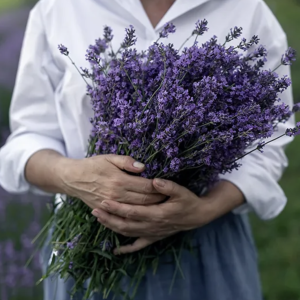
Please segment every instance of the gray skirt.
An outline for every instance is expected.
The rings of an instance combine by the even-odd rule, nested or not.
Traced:
[[[192,254],[189,250],[183,251],[181,258],[181,267],[184,275],[183,279],[179,271],[170,294],[170,287],[176,267],[176,264],[160,264],[154,276],[150,269],[141,283],[136,296],[135,300],[261,300],[262,298],[257,262],[257,255],[247,215],[235,215],[230,213],[203,227],[196,230],[192,243],[195,248]],[[73,285],[72,279],[65,281],[58,278],[44,280],[44,300],[67,300],[71,299],[69,293]],[[51,253],[51,249],[46,247],[42,253],[43,272],[47,267]],[[103,300],[102,296],[98,294],[94,294],[90,300]],[[122,285],[125,287],[130,282],[124,277]],[[72,299],[77,300],[82,300],[82,295],[78,294]],[[116,297],[115,300],[121,300],[123,297]]]

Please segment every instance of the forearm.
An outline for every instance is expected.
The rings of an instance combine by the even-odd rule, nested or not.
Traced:
[[[57,152],[53,150],[41,150],[32,155],[29,159],[26,165],[25,170],[25,177],[28,182],[33,185],[38,187],[43,190],[47,192],[54,193],[65,193],[63,182],[61,177],[63,172],[68,166],[70,163],[70,159],[63,156]]]
[[[208,201],[209,212],[212,218],[215,219],[233,210],[241,205],[245,202],[245,198],[243,194],[237,186],[230,182],[225,180],[222,180],[215,185],[208,193],[204,198]]]

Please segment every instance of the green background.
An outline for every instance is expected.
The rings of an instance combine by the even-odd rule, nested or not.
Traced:
[[[254,215],[251,218],[254,233],[259,253],[259,261],[263,285],[264,295],[266,300],[300,300],[300,137],[297,137],[293,143],[286,149],[290,164],[283,177],[280,182],[288,198],[288,205],[282,214],[274,220],[266,222],[258,220]],[[300,53],[300,0],[267,0],[268,4],[278,18],[287,33],[290,46],[296,49]],[[22,251],[19,241],[20,236],[28,223],[34,216],[35,212],[32,208],[32,204],[22,205],[12,202],[7,205],[6,209],[8,224],[6,221],[5,230],[1,227],[0,238],[0,242],[11,237],[15,241],[17,251]],[[293,90],[295,102],[300,102],[300,59],[292,67]],[[11,92],[4,87],[0,88],[0,101],[2,112],[2,123],[2,127],[7,121],[7,112]],[[35,1],[17,0],[0,0],[0,17],[5,11],[14,9],[20,6]],[[41,299],[41,288],[37,288],[32,287],[31,296],[27,296],[20,290],[13,293],[10,300]],[[15,230],[10,230],[10,225],[14,226]]]

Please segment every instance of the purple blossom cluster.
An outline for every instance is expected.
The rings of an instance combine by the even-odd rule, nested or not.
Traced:
[[[30,11],[30,7],[26,6],[22,6],[20,9],[8,11],[0,16],[0,54],[1,52],[0,61],[0,87],[7,91],[11,91],[14,85],[22,43],[25,31],[27,19]],[[0,109],[2,104],[3,99],[2,97],[0,103]]]
[[[174,49],[173,44],[165,44],[158,41],[152,45],[144,52],[140,53],[132,47],[136,41],[135,30],[131,25],[126,31],[126,36],[119,50],[115,54],[109,46],[112,36],[112,30],[105,27],[103,39],[98,39],[95,44],[89,47],[86,57],[91,65],[91,71],[83,70],[83,76],[93,81],[88,87],[88,93],[91,97],[94,113],[92,120],[93,129],[91,137],[92,150],[90,155],[106,154],[111,153],[131,156],[146,164],[146,169],[142,176],[149,178],[159,177],[170,178],[182,184],[187,177],[191,183],[201,182],[207,186],[216,181],[220,173],[229,172],[239,166],[236,159],[244,155],[245,149],[255,141],[269,138],[275,132],[277,123],[286,121],[291,115],[289,108],[280,101],[280,94],[291,85],[291,81],[287,76],[279,77],[274,71],[262,69],[267,59],[267,50],[262,46],[258,46],[252,52],[248,50],[259,43],[258,37],[254,36],[248,41],[243,37],[237,47],[229,46],[229,42],[242,36],[242,28],[232,28],[224,43],[220,44],[215,36],[201,46],[196,41],[192,46],[181,51]],[[198,36],[208,30],[207,20],[197,22],[192,34]],[[283,56],[281,63],[288,66],[295,58],[295,51],[290,48]],[[163,38],[175,32],[175,25],[167,23],[158,37]],[[68,49],[60,45],[61,52],[68,55]]]
[[[87,84],[87,92],[91,98],[94,115],[91,119],[92,131],[89,143],[88,156],[107,154],[129,155],[147,166],[141,176],[148,178],[162,177],[171,179],[197,192],[215,182],[219,174],[227,172],[239,167],[238,159],[248,154],[245,149],[254,144],[258,146],[251,151],[261,151],[271,140],[265,143],[264,139],[271,137],[279,122],[285,122],[293,112],[280,100],[280,94],[290,86],[291,80],[286,76],[280,77],[273,71],[263,69],[267,59],[267,50],[262,46],[258,46],[259,38],[255,35],[249,40],[242,38],[242,28],[236,27],[230,30],[223,43],[219,43],[215,36],[201,45],[197,42],[197,38],[208,30],[208,22],[204,20],[197,22],[188,39],[195,36],[195,41],[191,47],[176,49],[171,45],[159,41],[176,31],[172,22],[165,25],[159,35],[158,40],[145,51],[139,53],[133,46],[136,42],[135,28],[131,26],[125,30],[126,35],[118,50],[114,51],[111,44],[113,37],[111,28],[105,26],[103,38],[99,38],[87,49],[86,58],[90,62],[91,69],[81,69],[80,73]],[[70,206],[68,201],[60,209],[53,220],[57,225],[53,233],[52,242],[61,244],[70,239],[64,228],[70,215],[83,216],[69,234],[73,237],[67,244],[64,254],[52,263],[46,276],[59,271],[62,277],[70,275],[77,281],[73,293],[90,278],[90,284],[83,299],[88,299],[94,289],[100,289],[106,299],[105,291],[109,290],[120,291],[119,283],[122,277],[133,268],[132,262],[138,262],[139,267],[130,274],[133,285],[138,285],[143,275],[139,270],[145,270],[154,264],[155,260],[162,252],[181,248],[175,244],[176,240],[183,246],[183,239],[164,240],[158,247],[154,244],[147,249],[119,258],[110,254],[114,245],[130,244],[134,239],[124,237],[104,227],[97,228],[90,217],[90,209],[81,201],[76,201]],[[294,60],[295,52],[289,48],[281,60],[281,65],[288,65]],[[58,49],[71,60],[68,49],[61,44]],[[295,135],[300,127],[298,123],[296,129],[286,131],[284,135]],[[235,47],[228,44],[235,39],[240,39]],[[292,110],[297,112],[300,108],[297,104]],[[87,219],[87,224],[81,221]]]
[[[80,241],[81,235],[79,235],[81,234],[77,235],[69,242],[67,242],[67,248],[72,250],[73,249],[77,246],[78,242]]]
[[[12,195],[6,192],[0,186],[0,230],[1,234],[0,241],[0,300],[19,299],[34,299],[42,297],[42,285],[36,286],[37,281],[41,275],[40,257],[35,245],[31,242],[40,230],[43,219],[47,214],[46,203],[49,199],[40,199],[40,196],[26,195]],[[4,144],[9,134],[9,130],[5,116],[14,84],[22,42],[28,17],[30,11],[30,7],[23,6],[16,10],[8,11],[0,15],[0,66],[1,70],[0,75],[0,90],[1,95],[0,106],[0,147]],[[30,265],[25,267],[26,263],[34,253],[34,256]]]
[[[113,244],[109,241],[101,241],[99,245],[100,249],[104,251],[108,251],[108,252],[112,250],[113,248]]]
[[[42,205],[32,206],[33,197],[24,196],[12,196],[5,192],[0,188],[0,202],[1,214],[0,229],[2,233],[0,244],[0,300],[8,300],[16,297],[22,295],[22,299],[31,299],[37,294],[41,295],[42,290],[40,286],[36,288],[36,283],[41,274],[41,270],[39,253],[35,251],[35,247],[32,243],[33,238],[37,235],[41,228]],[[25,223],[24,214],[26,214],[29,219],[33,209],[35,213],[32,221]],[[26,268],[26,263],[34,253],[34,256],[30,265]],[[8,217],[9,213],[14,212],[15,218]],[[22,218],[16,217],[16,212],[21,212]],[[19,230],[22,225],[22,231]],[[19,219],[23,221],[15,221]]]

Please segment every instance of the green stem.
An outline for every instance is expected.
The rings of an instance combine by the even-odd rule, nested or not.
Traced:
[[[76,69],[83,79],[87,85],[89,85],[85,78],[80,71],[75,63],[68,54],[67,56]]]
[[[259,150],[259,147],[256,147],[256,148],[246,153],[238,158],[231,163],[233,163],[252,153],[255,151]],[[264,143],[263,147],[268,144],[286,135],[285,133],[281,135],[265,143]]]

